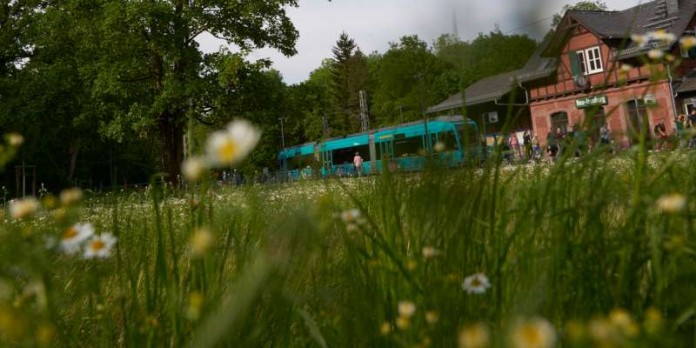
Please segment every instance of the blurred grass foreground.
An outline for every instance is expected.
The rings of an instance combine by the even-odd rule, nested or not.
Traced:
[[[235,188],[217,187],[196,175],[197,185],[179,191],[155,180],[146,190],[97,194],[71,189],[56,197],[28,198],[8,204],[0,232],[0,341],[3,346],[174,346],[211,347],[380,346],[409,347],[694,346],[696,334],[696,235],[694,231],[696,176],[696,156],[688,151],[649,153],[643,147],[615,155],[599,152],[580,158],[511,167],[489,162],[484,168],[441,169],[433,162],[422,173],[305,181],[284,184]],[[209,151],[233,162],[236,145],[219,138]],[[203,155],[192,173],[200,173],[208,162]]]

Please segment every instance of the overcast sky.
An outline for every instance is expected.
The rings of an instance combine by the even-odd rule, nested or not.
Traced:
[[[332,57],[331,49],[342,32],[346,32],[366,54],[376,51],[382,53],[389,49],[389,42],[398,42],[403,35],[417,35],[430,45],[442,34],[455,32],[455,19],[458,37],[466,41],[472,40],[480,33],[490,33],[497,25],[504,34],[526,34],[538,41],[550,27],[551,17],[565,5],[579,2],[572,0],[332,0],[299,0],[299,8],[289,8],[287,12],[300,34],[296,45],[297,55],[287,58],[273,49],[265,49],[254,52],[249,59],[270,58],[273,62],[273,68],[280,71],[286,84],[295,84],[306,80],[311,71],[319,67],[323,59]],[[648,1],[642,0],[605,0],[609,10],[622,10]],[[204,52],[216,51],[222,42],[203,34],[198,40]]]

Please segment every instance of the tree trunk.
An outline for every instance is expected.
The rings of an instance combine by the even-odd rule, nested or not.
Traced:
[[[70,156],[70,160],[68,176],[69,181],[73,181],[77,158],[80,150],[79,146],[75,144],[71,144],[69,148]]]
[[[180,168],[183,157],[183,126],[178,121],[178,117],[169,112],[165,112],[159,117],[158,125],[160,136],[160,159],[162,167],[167,175],[165,181],[174,182],[180,174]]]

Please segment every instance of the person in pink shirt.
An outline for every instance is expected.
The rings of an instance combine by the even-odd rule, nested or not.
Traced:
[[[362,174],[363,159],[360,155],[359,152],[356,152],[354,157],[353,161],[356,171],[356,173],[358,176]]]
[[[508,145],[511,151],[512,151],[515,158],[519,158],[521,157],[519,140],[518,140],[516,132],[511,132],[509,137],[508,140]]]

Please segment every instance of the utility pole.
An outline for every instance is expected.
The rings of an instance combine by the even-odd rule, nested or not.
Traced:
[[[423,73],[419,73],[415,75],[416,80],[418,80],[419,84],[419,105],[423,120],[426,139],[425,143],[426,145],[426,151],[431,154],[431,141],[428,128],[428,118],[427,114],[424,109],[423,102]]]
[[[283,125],[284,117],[279,117],[281,118],[278,118],[280,122],[281,132],[281,145],[282,149],[285,149],[284,132],[284,127]]]
[[[365,91],[360,89],[359,94],[360,112],[361,123],[361,127],[363,132],[367,132],[369,129],[369,117],[367,101],[367,95]]]

